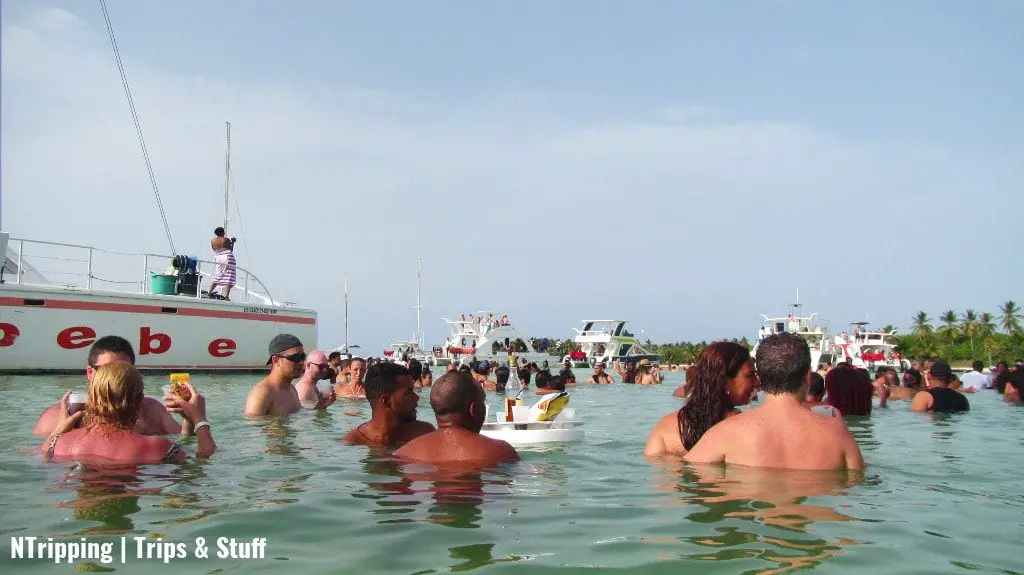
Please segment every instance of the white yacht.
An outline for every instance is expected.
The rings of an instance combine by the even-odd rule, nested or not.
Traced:
[[[601,362],[610,368],[616,360],[623,363],[649,359],[654,363],[658,363],[660,356],[645,349],[634,335],[626,330],[627,320],[584,320],[582,329],[573,329],[578,333],[574,339],[574,349],[561,360],[563,364],[568,362],[575,368],[589,368]]]
[[[517,361],[522,360],[540,364],[553,358],[543,349],[537,349],[528,337],[523,336],[512,324],[507,315],[488,311],[481,311],[474,314],[463,314],[458,320],[442,319],[450,327],[450,333],[443,344],[434,346],[426,361],[433,366],[444,366],[464,359],[468,361],[475,357],[477,361],[494,361],[505,364],[513,354]]]
[[[852,365],[873,371],[883,367],[901,370],[909,368],[909,363],[896,348],[894,339],[896,332],[867,331],[868,322],[855,322],[851,333],[842,333],[836,336],[834,342],[835,346],[841,350],[840,360],[849,359]]]
[[[812,370],[816,370],[818,365],[824,363],[834,363],[843,357],[837,358],[836,349],[828,336],[826,326],[816,323],[814,319],[818,314],[813,313],[809,316],[800,316],[801,303],[790,304],[790,311],[785,317],[771,317],[761,314],[762,322],[751,355],[756,355],[757,348],[768,336],[780,333],[794,333],[802,337],[808,344],[810,348]]]

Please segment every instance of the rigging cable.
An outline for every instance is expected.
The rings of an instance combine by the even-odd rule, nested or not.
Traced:
[[[105,0],[99,0],[107,28],[116,61],[128,101],[132,117],[137,133],[141,149],[163,224],[165,233],[171,249],[172,254],[176,253],[166,215],[157,184],[155,175],[144,140],[142,130],[126,76],[123,63],[120,55]]]
[[[247,264],[252,267],[252,262],[247,243],[246,238],[247,237],[244,230],[244,225],[239,205],[237,192],[235,188],[234,179],[231,179],[230,185],[235,204],[236,212],[238,216],[239,227],[241,234],[246,257]]]

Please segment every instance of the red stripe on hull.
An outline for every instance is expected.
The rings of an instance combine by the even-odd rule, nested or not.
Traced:
[[[315,325],[315,318],[278,315],[215,310],[174,305],[170,305],[178,302],[167,302],[169,305],[163,306],[94,302],[40,298],[45,300],[45,306],[26,306],[24,300],[33,298],[0,298],[0,306],[13,307],[30,307],[48,309],[61,309],[85,311],[102,311],[122,313],[128,313],[162,315],[175,315],[187,317],[204,317],[226,319],[234,319],[280,323],[310,325]],[[177,314],[163,313],[161,307],[173,307],[177,309]]]

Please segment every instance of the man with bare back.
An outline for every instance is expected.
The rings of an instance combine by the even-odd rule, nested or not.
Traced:
[[[767,394],[763,405],[722,421],[712,427],[685,456],[685,460],[694,463],[723,463],[759,467],[811,470],[862,469],[865,463],[856,442],[841,420],[816,414],[801,404],[810,385],[811,365],[808,344],[799,336],[788,332],[768,336],[758,348],[755,363],[761,390]]]
[[[479,434],[485,419],[485,393],[469,373],[457,371],[444,374],[432,387],[430,401],[437,420],[437,430],[414,439],[395,452],[395,456],[404,459],[437,465],[481,467],[488,467],[501,463],[519,461],[519,456],[515,449],[506,442],[485,437]]]
[[[415,384],[409,371],[399,364],[383,363],[368,370],[365,387],[367,399],[371,407],[371,419],[348,432],[341,441],[348,444],[390,447],[398,447],[418,437],[434,431],[434,426],[429,423],[417,420],[417,409],[419,397],[415,390]]]

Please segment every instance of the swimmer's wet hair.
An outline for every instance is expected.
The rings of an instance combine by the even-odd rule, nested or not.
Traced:
[[[105,353],[115,353],[127,355],[130,359],[130,363],[134,364],[136,359],[134,351],[131,345],[125,338],[114,335],[108,335],[97,340],[92,346],[89,353],[87,362],[91,366],[95,366],[97,360],[99,356]]]
[[[803,385],[811,366],[809,347],[805,340],[796,334],[782,333],[769,336],[758,347],[755,363],[761,389],[771,394],[797,393]]]
[[[401,365],[388,362],[376,364],[369,368],[367,372],[364,385],[366,398],[372,403],[381,397],[392,395],[399,389],[399,378],[402,376],[407,376],[414,379],[407,368]]]
[[[469,411],[469,406],[475,402],[482,399],[485,395],[481,387],[476,383],[468,372],[458,371],[448,372],[437,380],[431,389],[430,404],[436,416],[464,414]]]

